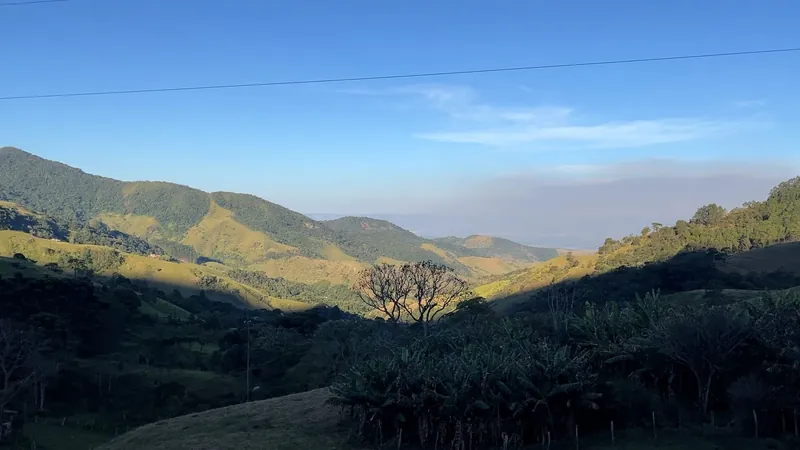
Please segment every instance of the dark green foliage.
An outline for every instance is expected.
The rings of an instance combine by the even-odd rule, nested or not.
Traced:
[[[13,148],[1,148],[0,153],[0,200],[8,200],[52,216],[72,226],[76,224],[84,224],[99,214],[105,212],[151,216],[156,218],[168,234],[181,235],[206,215],[210,205],[208,193],[175,184],[156,182],[139,182],[127,183],[86,173],[66,165],[46,160]]]
[[[168,255],[176,260],[185,262],[202,264],[204,262],[200,260],[200,255],[191,247],[180,243],[163,240],[154,240],[153,243],[162,249],[165,254]]]
[[[734,414],[737,430],[752,435],[752,408],[765,420],[759,426],[760,436],[777,435],[782,431],[766,418],[780,418],[781,412],[800,406],[798,375],[800,300],[797,296],[766,296],[747,304],[681,307],[665,304],[656,291],[632,302],[610,303],[602,309],[588,303],[581,314],[567,313],[567,333],[548,325],[551,312],[530,317],[498,318],[475,302],[452,314],[426,338],[408,327],[371,341],[334,385],[332,403],[352,412],[358,435],[375,444],[393,443],[401,435],[404,443],[425,448],[477,448],[503,446],[503,433],[511,446],[540,443],[548,432],[554,441],[571,439],[577,424],[584,436],[606,431],[611,419],[621,428],[648,426],[653,413],[662,427],[689,420],[697,424],[710,420],[709,411]],[[328,341],[347,342],[327,332]]]
[[[491,237],[491,245],[486,247],[466,246],[469,242],[478,236],[470,236],[466,238],[449,237],[433,239],[436,245],[459,254],[464,253],[468,256],[495,257],[524,261],[545,261],[554,258],[558,256],[558,250],[551,248],[534,247],[521,244],[503,238]]]
[[[41,238],[65,240],[69,232],[52,220],[41,220],[33,216],[20,213],[18,210],[0,206],[0,230],[8,230],[25,232]]]
[[[321,223],[276,204],[264,200],[253,195],[222,192],[216,192],[211,194],[214,201],[221,206],[233,212],[236,220],[252,229],[264,232],[279,242],[299,248],[303,256],[323,258],[323,250],[327,242],[336,244],[346,253],[361,260],[373,262],[376,258],[379,252],[368,243],[355,237],[334,230]]]
[[[236,269],[228,272],[228,276],[235,280],[256,288],[270,296],[279,298],[296,300],[315,305],[321,305],[338,306],[348,311],[355,312],[367,312],[357,293],[347,286],[323,281],[312,284],[305,284],[293,282],[280,278],[272,278],[263,273]]]
[[[124,252],[142,255],[159,254],[165,253],[162,249],[140,238],[115,230],[111,230],[104,223],[98,222],[91,225],[87,225],[71,230],[69,234],[69,242],[79,244],[88,244],[109,247]]]
[[[152,254],[162,254],[164,250],[149,244],[144,240],[115,230],[111,230],[102,223],[80,224],[74,223],[72,227],[61,223],[54,218],[24,214],[15,209],[0,206],[0,230],[23,231],[39,238],[62,240],[68,240],[72,243],[99,245],[113,248],[125,252],[145,255]]]
[[[374,262],[381,256],[383,256],[402,261],[417,261],[432,260],[439,263],[445,263],[439,255],[419,247],[423,244],[433,242],[422,238],[406,230],[387,221],[362,217],[344,217],[324,222],[326,226],[340,233],[353,242],[364,241],[366,245],[363,250],[370,249],[372,250],[360,257],[365,261]]]

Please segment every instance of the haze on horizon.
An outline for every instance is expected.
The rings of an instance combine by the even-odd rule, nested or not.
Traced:
[[[701,205],[715,201],[729,208],[764,198],[772,186],[799,173],[796,76],[800,60],[795,53],[699,60],[445,77],[227,90],[5,101],[0,109],[0,145],[9,145],[101,175],[119,179],[172,181],[206,190],[250,193],[309,215],[365,215],[386,219],[423,236],[490,234],[534,245],[595,249],[605,237],[622,237],[656,221],[666,224],[688,217]],[[800,14],[800,3],[779,0],[767,8],[753,8],[750,2],[694,2],[687,0],[656,4],[626,1],[613,8],[590,1],[579,8],[561,3],[487,4],[449,1],[363,2],[315,2],[311,7],[294,2],[203,2],[146,0],[139,2],[77,2],[4,9],[0,22],[8,36],[26,36],[3,45],[0,55],[14,67],[4,72],[0,96],[372,75],[620,59],[797,46],[800,33],[792,19]],[[458,14],[459,27],[445,27]]]

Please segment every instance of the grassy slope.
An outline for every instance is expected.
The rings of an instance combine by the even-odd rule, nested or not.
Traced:
[[[528,269],[478,286],[474,289],[475,293],[488,299],[499,299],[495,305],[500,310],[504,310],[519,301],[525,301],[524,297],[514,295],[537,289],[549,284],[567,279],[575,279],[591,273],[598,258],[598,254],[584,254],[574,256],[581,265],[568,270],[566,256],[561,256]],[[720,270],[743,273],[756,272],[772,272],[781,269],[800,276],[800,242],[774,245],[733,255],[718,266]],[[705,289],[672,295],[673,299],[684,301],[702,297],[706,293]],[[725,296],[748,298],[760,295],[760,291],[725,290]],[[616,251],[620,253],[630,251],[630,247],[624,247]]]
[[[209,267],[186,263],[174,263],[132,254],[124,254],[126,260],[116,271],[130,279],[143,280],[168,292],[177,288],[185,297],[201,291],[197,284],[200,275],[218,276],[225,287],[223,291],[207,292],[209,298],[220,301],[241,302],[255,308],[274,307],[287,310],[299,310],[309,308],[308,304],[291,300],[267,298],[268,303],[262,302],[263,295],[253,288],[237,282],[225,276],[224,272]],[[21,253],[40,264],[58,262],[59,256],[64,253],[76,253],[85,250],[92,252],[107,252],[112,250],[105,247],[73,244],[40,239],[21,232],[0,231],[0,256],[10,256],[16,253]]]
[[[193,450],[258,449],[283,450],[306,449],[333,449],[356,448],[346,444],[347,433],[339,424],[339,412],[334,408],[324,404],[329,395],[326,388],[313,391],[192,414],[144,426],[123,435],[101,448],[107,450],[136,450],[145,448],[155,450]]]
[[[202,219],[200,223],[188,230],[182,242],[192,247],[200,254],[221,260],[242,259],[247,263],[252,263],[264,260],[269,255],[282,255],[298,253],[298,248],[279,243],[264,233],[252,230],[234,220],[232,212],[221,207],[212,201],[208,215]]]
[[[476,294],[489,298],[496,298],[536,289],[557,281],[573,278],[579,278],[593,272],[597,256],[593,254],[574,256],[580,265],[570,268],[566,256],[560,256],[536,265],[526,270],[516,272],[506,277],[478,286],[475,290]]]
[[[727,260],[723,266],[723,270],[727,270],[742,273],[746,273],[751,271],[766,272],[772,272],[781,269],[790,273],[796,274],[800,274],[800,242],[795,242],[791,243],[777,244],[764,248],[756,249],[743,253],[733,255]]]
[[[103,450],[136,450],[146,448],[156,450],[239,450],[258,449],[283,450],[306,449],[320,450],[327,449],[350,450],[373,448],[365,445],[360,445],[348,440],[348,430],[341,422],[342,416],[337,409],[324,404],[329,395],[327,389],[318,389],[308,392],[202,412],[150,424],[128,432],[99,448]],[[690,450],[726,449],[737,450],[756,450],[769,448],[775,441],[767,440],[756,441],[742,438],[727,437],[719,433],[688,432],[684,430],[660,429],[657,441],[648,430],[627,432],[618,430],[616,444],[612,445],[608,436],[595,435],[581,439],[581,448],[600,450],[613,449],[642,450],[658,449],[671,450],[685,449]],[[575,448],[574,442],[553,441],[553,449]]]

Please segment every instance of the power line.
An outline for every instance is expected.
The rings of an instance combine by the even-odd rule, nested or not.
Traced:
[[[7,2],[0,3],[0,7],[9,6],[19,6],[39,4],[54,3],[61,3],[71,1],[69,0],[33,0],[29,1],[25,1]]]
[[[686,55],[632,59],[583,62],[481,69],[384,75],[341,78],[329,78],[248,83],[173,87],[142,89],[97,91],[9,96],[0,97],[0,101],[31,99],[118,95],[131,94],[188,91],[232,89],[255,87],[262,87],[317,84],[415,78],[437,77],[455,75],[524,71],[577,67],[629,64],[650,62],[669,61],[751,55],[779,53],[800,52],[800,47],[788,48]]]

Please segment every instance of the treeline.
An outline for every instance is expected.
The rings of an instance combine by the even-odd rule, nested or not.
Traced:
[[[724,289],[747,290],[753,291],[764,290],[781,290],[800,286],[800,275],[785,271],[740,273],[721,269],[730,254],[712,249],[706,250],[682,251],[668,260],[648,263],[637,267],[622,266],[607,272],[593,275],[588,275],[576,280],[567,280],[552,284],[531,292],[517,294],[526,300],[519,302],[511,308],[513,312],[536,311],[540,312],[548,308],[548,303],[553,297],[565,292],[571,293],[575,307],[579,307],[585,302],[603,304],[633,298],[636,294],[658,288],[665,295],[698,290],[705,290],[717,292],[719,296],[724,296]]]
[[[609,237],[599,249],[599,259],[596,266],[598,273],[621,267],[637,267],[649,262],[663,261],[684,250],[714,249],[728,253],[738,253],[775,244],[800,240],[800,176],[780,184],[772,189],[767,199],[762,202],[749,202],[739,208],[728,211],[715,203],[701,207],[690,221],[679,220],[675,225],[666,227],[656,223],[644,228],[639,235],[632,235],[618,241]]]
[[[358,295],[349,286],[322,281],[312,284],[305,284],[292,282],[282,278],[272,278],[261,272],[234,269],[226,273],[234,280],[256,288],[270,296],[285,299],[297,300],[314,305],[338,306],[349,312],[368,312]]]

